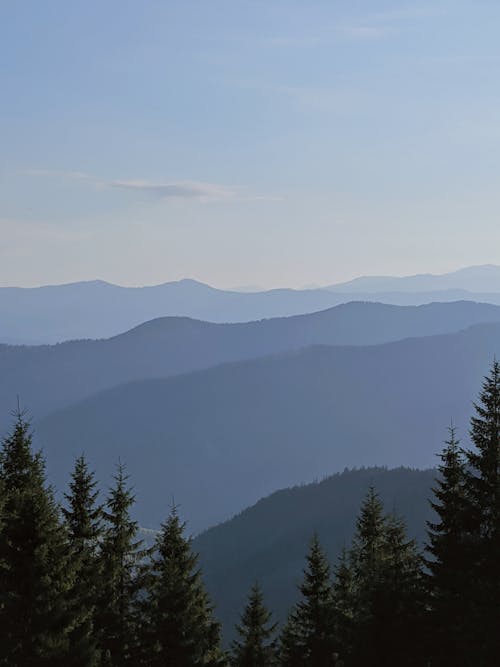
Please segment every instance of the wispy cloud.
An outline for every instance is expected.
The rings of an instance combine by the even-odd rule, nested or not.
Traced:
[[[277,36],[265,39],[263,42],[266,46],[276,47],[299,48],[305,48],[317,46],[324,41],[324,37],[317,35],[302,35],[287,35]]]
[[[366,96],[357,90],[344,87],[305,85],[288,85],[239,80],[232,82],[235,87],[242,89],[251,90],[268,96],[273,95],[289,100],[299,111],[315,111],[341,114],[349,113],[362,107],[366,104]]]
[[[395,31],[386,27],[370,25],[354,25],[352,26],[347,26],[339,29],[338,32],[344,37],[354,40],[376,40],[383,39]]]
[[[100,190],[112,189],[132,192],[162,199],[176,198],[181,199],[195,200],[206,203],[212,202],[277,201],[281,198],[251,194],[246,188],[200,181],[183,180],[161,181],[116,179],[112,180],[106,180],[84,172],[46,169],[29,169],[22,172],[25,176],[39,177],[84,182]]]
[[[224,185],[203,182],[191,181],[178,181],[159,183],[137,180],[118,180],[108,183],[109,187],[132,191],[141,192],[162,198],[177,198],[194,199],[202,201],[224,201],[233,200],[240,197],[241,193],[240,189]]]
[[[391,10],[374,11],[353,15],[351,19],[346,18],[339,23],[326,23],[311,30],[296,31],[291,34],[282,34],[266,39],[265,44],[269,46],[294,48],[322,46],[339,40],[365,41],[386,39],[398,34],[402,31],[407,29],[409,24],[441,17],[448,13],[448,7],[438,0],[432,4],[410,5]]]

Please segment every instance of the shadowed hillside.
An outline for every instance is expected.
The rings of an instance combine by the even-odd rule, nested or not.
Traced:
[[[458,302],[447,304],[433,304],[417,307],[400,307],[370,303],[351,303],[314,314],[239,324],[214,324],[182,318],[164,318],[146,323],[126,333],[107,340],[70,342],[53,346],[20,347],[0,345],[0,405],[3,415],[8,415],[18,394],[35,419],[98,392],[129,381],[167,377],[210,367],[218,364],[289,351],[313,344],[346,345],[364,345],[392,341],[411,336],[422,336],[457,331],[475,323],[500,320],[500,307],[469,302]]]
[[[373,468],[345,472],[329,477],[321,482],[282,490],[265,498],[229,521],[207,531],[196,538],[194,546],[200,553],[204,576],[209,590],[217,605],[217,612],[225,627],[226,637],[232,637],[234,620],[238,618],[250,587],[257,579],[262,584],[268,605],[282,622],[296,597],[296,585],[300,581],[305,555],[313,532],[316,531],[333,565],[343,546],[349,546],[361,502],[370,484],[374,484],[388,511],[395,511],[407,520],[409,535],[421,542],[425,539],[426,520],[432,515],[428,501],[435,472],[431,470],[420,471],[401,468],[390,470]]]
[[[142,526],[157,527],[173,495],[195,531],[228,517],[277,488],[309,480],[350,466],[383,465],[406,465],[423,468],[433,465],[446,427],[452,417],[463,435],[467,432],[467,421],[485,368],[500,349],[500,325],[479,325],[457,334],[414,339],[370,347],[313,347],[284,355],[231,364],[174,378],[131,383],[99,394],[39,422],[36,439],[47,449],[50,475],[60,489],[75,456],[85,451],[104,483],[120,456],[133,472]]]

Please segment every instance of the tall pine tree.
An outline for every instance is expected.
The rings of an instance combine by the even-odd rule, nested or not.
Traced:
[[[97,503],[98,492],[93,472],[89,471],[85,458],[82,454],[76,461],[69,486],[69,493],[65,493],[66,505],[62,510],[67,528],[73,565],[75,569],[75,583],[71,592],[72,603],[80,619],[70,636],[70,648],[71,658],[67,665],[82,666],[91,666],[97,664],[98,654],[95,626],[95,617],[101,585],[100,572],[99,544],[102,531],[102,509]]]
[[[383,505],[374,488],[370,488],[362,504],[350,556],[353,590],[352,642],[350,648],[350,655],[345,657],[348,664],[358,666],[369,664],[389,666],[421,664],[423,647],[409,649],[410,639],[417,630],[422,635],[423,628],[421,618],[423,602],[421,560],[413,540],[407,538],[404,524],[398,517],[385,515]]]
[[[455,430],[452,425],[449,429],[449,437],[440,456],[441,462],[438,468],[438,476],[430,503],[438,520],[428,523],[428,542],[425,548],[429,554],[426,563],[430,576],[428,577],[430,614],[429,618],[430,650],[434,665],[460,664],[465,654],[465,646],[471,633],[470,596],[470,559],[468,537],[471,527],[467,525],[469,519],[468,502],[465,485],[465,462]]]
[[[214,620],[213,612],[203,585],[198,564],[198,556],[192,551],[191,540],[184,537],[184,527],[174,506],[166,520],[157,541],[155,558],[153,558],[146,602],[147,614],[148,618],[144,638],[144,644],[150,652],[147,663],[151,667],[173,665],[177,667],[196,667],[201,666],[214,667],[225,664],[225,658],[220,648],[220,625]]]
[[[277,624],[271,622],[272,614],[267,609],[264,604],[262,592],[257,582],[250,590],[247,604],[242,614],[240,623],[236,627],[239,638],[232,643],[232,651],[231,666],[236,667],[273,667],[276,663],[276,644],[273,638]]]
[[[363,665],[369,658],[379,660],[382,649],[377,614],[385,561],[387,518],[384,513],[383,505],[373,486],[371,486],[361,505],[356,524],[356,529],[350,554],[352,566],[354,593],[354,615],[352,628],[355,639],[352,645],[348,664]]]
[[[379,627],[382,648],[380,665],[398,667],[402,665],[426,665],[426,646],[423,639],[425,632],[425,592],[423,570],[423,557],[419,554],[415,540],[408,538],[404,521],[399,517],[393,514],[387,517],[385,556],[381,573],[380,584],[375,611],[376,622]],[[415,636],[422,638],[415,644]]]
[[[40,454],[33,454],[30,424],[18,410],[12,433],[4,440],[0,457],[0,478],[3,489],[3,524],[0,534],[0,621],[1,634],[0,663],[12,667],[25,667],[29,665],[68,665],[69,635],[76,622],[69,601],[69,593],[74,581],[66,533],[61,523],[58,509],[45,480],[44,464]]]
[[[285,667],[294,667],[299,664],[305,667],[330,667],[334,662],[338,646],[335,636],[334,608],[329,564],[319,542],[318,538],[315,534],[310,545],[303,581],[299,587],[301,598],[292,611],[282,634],[281,643],[281,664]]]
[[[138,523],[131,519],[130,511],[135,499],[127,483],[128,478],[123,465],[119,464],[114,484],[109,493],[103,515],[105,520],[101,548],[101,559],[100,594],[96,612],[96,627],[103,663],[115,667],[131,664],[135,664],[135,655],[137,650],[138,624],[138,599],[143,583],[143,560],[147,552],[142,549],[142,540],[138,539]]]
[[[338,645],[338,653],[340,657],[347,657],[352,651],[354,638],[353,633],[355,610],[355,598],[354,575],[350,552],[344,547],[339,557],[336,567],[334,568],[333,587],[335,633]]]
[[[500,551],[500,363],[495,359],[488,374],[484,380],[478,403],[475,404],[475,414],[471,420],[471,439],[474,447],[467,452],[467,466],[465,478],[465,485],[469,501],[468,520],[471,530],[471,555],[472,565],[468,575],[473,584],[468,590],[472,599],[474,615],[470,622],[475,624],[474,641],[470,643],[472,653],[470,659],[484,665],[496,664],[500,650],[500,603],[500,570],[498,562]]]

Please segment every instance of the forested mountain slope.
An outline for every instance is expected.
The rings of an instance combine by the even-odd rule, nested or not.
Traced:
[[[148,322],[126,333],[107,340],[70,342],[53,346],[0,346],[0,413],[7,417],[18,395],[35,419],[100,391],[129,381],[166,377],[211,367],[224,362],[237,361],[296,349],[313,344],[344,345],[364,345],[393,341],[411,336],[423,336],[457,331],[475,323],[500,321],[500,307],[470,302],[438,303],[415,307],[400,307],[381,304],[354,302],[313,314],[238,324],[216,324],[181,318],[164,318]]]
[[[313,532],[317,533],[333,564],[344,546],[349,547],[361,502],[371,484],[377,488],[388,512],[394,511],[405,518],[410,536],[421,542],[425,539],[426,521],[432,515],[428,500],[435,475],[434,470],[425,470],[369,468],[349,471],[331,476],[320,482],[281,490],[261,500],[232,519],[203,533],[195,539],[194,548],[200,553],[204,576],[210,592],[217,605],[217,612],[224,625],[227,637],[232,636],[234,619],[238,618],[250,587],[257,580],[261,583],[268,605],[282,622],[296,598],[296,584],[300,581],[306,552]]]
[[[350,466],[385,465],[432,466],[451,417],[465,438],[472,399],[477,393],[485,369],[500,350],[500,325],[478,325],[460,333],[415,339],[368,347],[335,347],[317,346],[282,355],[230,364],[173,378],[130,383],[99,394],[48,417],[37,424],[37,442],[43,444],[48,455],[49,473],[60,489],[75,456],[85,451],[105,484],[120,457],[133,474],[142,525],[157,527],[173,495],[195,531],[228,517],[277,488],[308,481]]]

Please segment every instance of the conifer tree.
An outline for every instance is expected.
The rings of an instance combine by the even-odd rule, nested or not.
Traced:
[[[496,544],[500,537],[500,363],[495,359],[488,375],[484,380],[478,403],[474,404],[476,415],[471,418],[471,438],[475,449],[467,451],[467,460],[472,471],[467,478],[468,491],[477,514],[476,519],[481,538],[484,538],[487,548]],[[487,556],[486,552],[482,555]]]
[[[408,649],[408,642],[412,632],[422,632],[420,613],[423,602],[421,562],[414,541],[408,540],[403,522],[394,516],[385,516],[382,501],[371,486],[362,504],[350,557],[352,565],[354,608],[352,628],[353,638],[349,660],[351,665],[379,664],[383,665],[420,664],[422,652]]]
[[[498,631],[500,624],[500,569],[498,565],[498,559],[500,552],[500,363],[495,359],[488,374],[484,380],[478,403],[475,404],[475,415],[471,420],[471,438],[474,448],[467,452],[467,465],[465,483],[469,504],[468,524],[471,530],[471,554],[472,564],[469,576],[473,583],[468,592],[472,599],[471,605],[474,609],[474,617],[469,621],[477,627],[474,634],[475,646],[470,642],[472,653],[471,659],[476,660],[476,664],[494,664],[500,653],[500,635]]]
[[[281,631],[279,639],[279,665],[282,667],[303,667],[303,648],[300,641],[301,629],[293,609],[289,614],[286,622]]]
[[[425,627],[424,619],[425,601],[424,581],[422,568],[423,560],[418,551],[415,540],[408,538],[404,521],[394,514],[387,518],[385,557],[381,575],[379,596],[375,608],[375,614],[382,646],[381,663],[385,665],[425,665],[426,646],[423,639]],[[421,639],[415,644],[415,636]]]
[[[340,555],[336,566],[334,570],[333,589],[335,632],[338,644],[338,653],[341,658],[347,656],[352,652],[353,638],[353,628],[355,609],[355,599],[354,576],[350,553],[344,546]]]
[[[329,667],[334,663],[337,646],[334,630],[334,609],[329,564],[321,548],[318,538],[314,534],[307,557],[307,562],[302,583],[299,587],[301,598],[292,611],[282,635],[281,650],[281,665],[288,667],[299,665],[306,667]]]
[[[468,516],[468,502],[465,485],[465,464],[462,451],[457,440],[455,429],[452,425],[449,429],[449,437],[440,456],[441,462],[438,468],[439,476],[433,489],[434,499],[429,502],[437,516],[437,521],[427,523],[429,537],[426,549],[430,556],[426,561],[430,576],[428,580],[430,597],[430,648],[434,663],[438,665],[459,664],[464,655],[466,639],[470,632],[467,619],[470,619],[470,592],[467,572],[470,572],[470,560],[468,550],[468,536],[471,526],[467,526]]]
[[[67,504],[62,510],[67,528],[73,566],[75,570],[75,583],[71,592],[72,603],[80,619],[70,635],[70,647],[71,659],[67,665],[91,666],[97,664],[98,654],[95,627],[95,616],[100,590],[100,572],[99,543],[102,531],[102,508],[96,504],[98,494],[94,473],[89,471],[85,458],[82,454],[76,461],[69,486],[69,493],[64,494]]]
[[[197,554],[193,553],[190,540],[184,536],[184,525],[180,521],[176,508],[173,507],[165,523],[157,540],[156,553],[153,558],[146,602],[148,619],[143,643],[151,649],[147,663],[150,667],[173,665],[177,667],[196,667],[201,666],[214,667],[225,664],[225,658],[220,648],[220,627],[213,617],[213,611],[202,583]]]
[[[276,664],[276,643],[272,640],[277,624],[271,622],[272,614],[265,608],[262,592],[257,582],[250,590],[247,604],[241,617],[241,622],[236,627],[239,638],[233,642],[231,664],[235,667],[271,667]]]
[[[355,564],[355,574],[358,586],[367,592],[379,580],[386,542],[387,519],[384,513],[383,505],[374,487],[370,486],[367,494],[362,503],[356,523],[356,531],[351,552],[351,557]]]
[[[68,600],[69,592],[73,583],[66,532],[61,524],[59,513],[50,489],[46,486],[44,464],[41,455],[33,453],[30,426],[22,413],[18,411],[12,433],[4,439],[0,457],[0,477],[3,488],[3,525],[0,534],[0,630],[0,664],[16,667],[31,665],[46,665],[55,666],[68,664],[68,636],[75,622]]]
[[[382,649],[380,641],[377,613],[377,605],[382,587],[383,569],[385,565],[387,518],[384,513],[383,505],[373,486],[370,487],[362,503],[356,523],[356,529],[350,554],[352,569],[354,592],[354,613],[352,629],[355,640],[352,644],[349,664],[362,665],[366,663],[370,656],[379,658]]]
[[[146,551],[142,549],[142,540],[137,539],[138,523],[130,518],[130,510],[135,500],[134,496],[126,484],[128,479],[123,465],[119,464],[115,478],[115,483],[109,493],[103,513],[105,522],[101,547],[101,560],[100,595],[96,612],[96,627],[103,663],[115,667],[134,663],[137,646],[138,624],[138,598],[143,582],[143,561]]]

